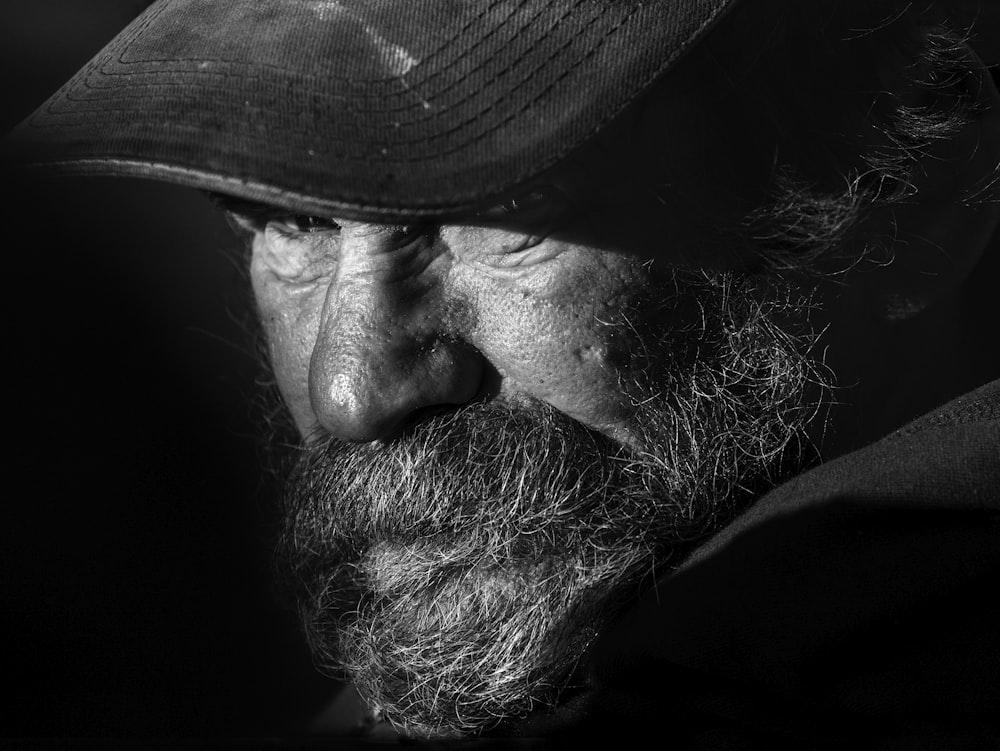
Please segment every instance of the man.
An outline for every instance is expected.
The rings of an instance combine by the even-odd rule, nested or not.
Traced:
[[[984,593],[996,582],[1000,439],[994,347],[970,338],[991,326],[964,297],[987,264],[1000,211],[995,188],[1000,155],[1000,98],[983,61],[991,15],[960,3],[661,0],[657,2],[275,2],[166,0],[153,6],[14,134],[19,162],[50,172],[142,175],[208,190],[248,240],[251,279],[278,389],[302,444],[288,486],[279,559],[319,664],[347,675],[375,718],[415,736],[625,734],[654,721],[682,747],[987,742],[996,735],[998,608]],[[953,405],[866,446],[962,392]]]

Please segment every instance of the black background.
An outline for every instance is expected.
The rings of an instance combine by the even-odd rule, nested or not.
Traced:
[[[249,303],[234,238],[209,203],[195,191],[139,180],[76,178],[28,184],[0,173],[4,376],[1,422],[5,477],[0,524],[0,676],[6,697],[0,701],[0,738],[217,737],[299,736],[338,688],[313,670],[293,618],[272,595],[269,571],[275,480],[261,468],[257,419],[251,406],[259,372],[252,338],[244,328]],[[0,4],[0,133],[28,115],[148,4],[140,0],[27,0]]]
[[[0,703],[0,738],[297,736],[337,687],[314,671],[293,619],[272,594],[269,573],[271,518],[275,482],[261,468],[257,423],[249,404],[258,372],[252,339],[244,329],[248,298],[228,228],[203,197],[193,191],[145,181],[86,178],[28,184],[2,174],[3,398],[4,513],[0,517],[0,673],[5,697]],[[133,0],[32,0],[0,3],[0,133],[30,113],[149,3]]]

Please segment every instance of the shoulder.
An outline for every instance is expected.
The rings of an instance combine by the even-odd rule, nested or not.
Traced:
[[[819,466],[774,489],[671,574],[661,579],[600,637],[590,663],[592,687],[582,726],[613,734],[646,717],[660,717],[679,748],[749,747],[758,742],[812,748],[923,748],[939,742],[947,747],[978,748],[981,741],[1000,738],[995,709],[1000,702],[1000,605],[1000,527],[1000,382],[994,382],[954,401],[864,449]]]

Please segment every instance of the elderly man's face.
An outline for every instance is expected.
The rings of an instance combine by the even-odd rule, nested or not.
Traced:
[[[805,297],[790,286],[751,272],[727,232],[755,175],[736,152],[715,147],[708,114],[688,109],[684,118],[646,110],[624,120],[610,136],[529,188],[519,200],[451,223],[384,225],[266,211],[236,219],[252,230],[252,279],[278,385],[305,443],[284,504],[288,520],[279,551],[298,597],[312,646],[323,663],[346,670],[373,707],[417,733],[475,732],[551,699],[570,682],[589,641],[623,597],[634,596],[642,580],[731,516],[753,489],[770,478],[806,423],[805,392],[813,373],[803,344]]]
[[[254,243],[253,281],[267,328],[279,385],[303,436],[323,434],[350,441],[390,440],[430,411],[494,397],[517,403],[535,399],[597,431],[624,442],[635,443],[634,407],[619,382],[622,372],[632,369],[641,353],[623,319],[649,285],[649,272],[639,260],[600,248],[493,226],[390,227],[335,220],[340,228],[300,235],[273,221]]]
[[[596,142],[521,191],[515,200],[443,225],[407,224],[384,226],[335,218],[297,217],[278,211],[270,221],[257,221],[253,249],[253,279],[281,392],[302,435],[319,433],[358,442],[389,438],[424,411],[502,394],[506,399],[532,398],[617,441],[636,446],[635,404],[622,385],[621,374],[635,371],[641,352],[631,340],[637,333],[626,319],[641,304],[644,324],[677,318],[668,289],[675,271],[740,271],[751,260],[733,251],[733,237],[720,238],[759,197],[761,175],[770,174],[770,158],[743,128],[738,139],[723,125],[724,113],[683,78],[669,89],[672,96],[642,103]]]

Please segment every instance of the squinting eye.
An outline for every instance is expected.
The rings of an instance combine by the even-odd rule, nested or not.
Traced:
[[[504,203],[487,210],[483,215],[490,216],[514,216],[521,215],[534,210],[544,208],[547,203],[547,199],[546,195],[540,192],[532,192],[508,200]]]
[[[340,225],[331,219],[312,215],[295,214],[279,217],[272,220],[282,225],[283,229],[289,232],[297,234],[307,234],[311,233],[335,231],[340,229]]]
[[[534,192],[511,199],[501,205],[501,210],[507,214],[515,214],[531,210],[543,206],[547,200],[545,195],[540,192]]]
[[[488,222],[499,221],[503,222],[516,221],[535,222],[542,218],[541,215],[548,213],[550,202],[548,196],[542,192],[531,192],[510,199],[501,204],[497,204],[477,213],[477,218]]]

